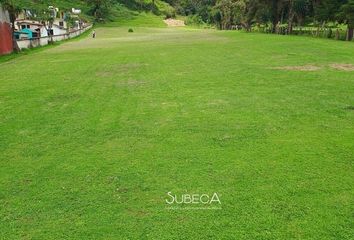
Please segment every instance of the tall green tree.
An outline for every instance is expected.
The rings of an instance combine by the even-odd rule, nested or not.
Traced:
[[[113,4],[112,0],[87,0],[88,2],[92,7],[91,12],[93,16],[94,16],[96,20],[100,20],[105,19],[110,15],[111,8]]]
[[[293,30],[294,20],[298,21],[296,22],[302,24],[305,17],[309,12],[309,7],[312,3],[308,0],[284,0],[283,3],[283,7],[284,7],[286,12],[287,12],[288,18],[287,22],[288,24],[288,34],[291,34]]]
[[[12,28],[12,36],[13,48],[16,52],[20,51],[20,49],[15,38],[15,34],[14,36],[15,30],[15,23],[17,16],[21,13],[22,9],[21,5],[16,1],[14,0],[0,0],[0,3],[4,9],[8,11]]]
[[[340,14],[346,23],[347,25],[348,30],[347,31],[347,40],[349,41],[353,40],[354,19],[354,0],[350,0],[342,6],[340,10],[341,12]]]
[[[56,13],[54,9],[44,8],[38,8],[34,10],[36,13],[34,19],[42,23],[48,34],[49,39],[49,43],[53,43],[53,36],[50,32],[49,30],[52,29]]]

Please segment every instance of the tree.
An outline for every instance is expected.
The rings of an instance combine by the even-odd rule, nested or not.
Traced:
[[[110,10],[112,5],[112,1],[110,0],[87,0],[89,4],[93,5],[91,10],[92,14],[95,18],[97,20],[105,19],[110,13]]]
[[[310,3],[308,0],[287,0],[284,5],[286,6],[288,14],[288,30],[287,28],[288,34],[291,34],[293,29],[294,21],[296,20],[299,22],[301,22],[308,12],[308,7]]]
[[[349,41],[353,40],[354,19],[354,0],[349,0],[348,2],[341,7],[341,12],[340,14],[347,24],[348,29],[347,32],[347,41]]]
[[[270,0],[272,1],[267,1],[271,10],[271,16],[272,28],[272,32],[276,32],[276,27],[280,21],[280,17],[279,16],[281,12],[282,6],[281,8],[282,1],[280,0]]]
[[[20,5],[14,1],[12,0],[0,0],[0,3],[4,9],[8,11],[12,28],[12,36],[13,48],[15,52],[21,51],[20,50],[20,49],[15,38],[15,23],[17,16],[21,13],[22,9]]]
[[[343,0],[313,0],[314,14],[315,20],[319,21],[317,22],[333,21],[337,20],[337,15],[343,2]]]
[[[53,43],[53,35],[50,31],[51,28],[52,30],[52,26],[54,22],[54,20],[56,16],[56,10],[52,8],[45,9],[39,8],[36,12],[36,16],[34,19],[42,23],[47,32],[48,36],[49,37],[50,37],[49,43]]]
[[[248,18],[248,15],[249,5],[251,1],[247,0],[218,0],[215,6],[215,9],[217,9],[220,17],[220,23],[221,29],[231,29],[233,25],[237,24],[241,24],[244,28],[249,29],[250,25],[250,18]]]

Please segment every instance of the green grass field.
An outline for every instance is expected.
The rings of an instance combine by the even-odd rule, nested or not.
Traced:
[[[354,147],[354,72],[332,68],[331,64],[354,64],[354,43],[308,38],[184,28],[154,28],[134,27],[134,33],[128,33],[129,26],[97,28],[97,39],[86,38],[0,62],[0,239],[265,239],[352,239],[354,234],[354,173],[353,169]],[[176,209],[168,209],[167,192],[179,195],[187,193],[219,193],[221,204],[217,209],[199,209],[184,203]]]

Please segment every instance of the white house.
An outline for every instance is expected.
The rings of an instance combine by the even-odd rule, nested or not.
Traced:
[[[53,6],[49,6],[47,10],[50,10],[50,14],[54,17],[54,20],[52,24],[31,20],[29,18],[33,17],[30,11],[26,10],[22,11],[19,16],[19,17],[15,22],[16,28],[20,31],[26,29],[28,29],[34,32],[37,38],[38,37],[46,37],[50,35],[60,35],[68,33],[68,25],[66,21],[65,20],[65,14],[62,10],[61,13],[58,8],[54,8]]]
[[[65,18],[55,18],[53,24],[54,24],[60,27],[61,28],[66,29],[68,28],[68,24],[67,23],[64,19]]]
[[[20,31],[25,29],[29,29],[33,31],[38,33],[38,36],[34,36],[37,37],[42,37],[47,36],[47,32],[43,24],[37,21],[22,19],[17,19],[15,22],[15,26],[16,30]]]
[[[82,14],[81,13],[81,9],[78,9],[72,8],[72,13],[76,15]]]
[[[79,16],[81,9],[72,8],[71,17],[75,20],[73,21],[74,25],[69,27],[69,25],[66,20],[69,13],[64,12],[53,6],[48,6],[49,13],[54,19],[53,23],[43,22],[32,20],[31,19],[35,18],[37,14],[33,14],[28,10],[23,10],[20,14],[18,18],[15,22],[16,27],[19,33],[20,38],[20,33],[27,32],[29,33],[29,38],[35,38],[42,37],[63,35],[76,30],[85,29],[86,23],[81,20]]]
[[[47,8],[51,11],[51,15],[52,15],[54,20],[53,24],[54,24],[60,27],[61,28],[67,29],[68,27],[67,22],[65,20],[65,12],[61,11],[57,8],[52,7],[54,6],[49,6],[49,8]]]
[[[46,37],[49,35],[59,35],[66,34],[69,30],[61,25],[55,23],[60,21],[60,19],[56,19],[58,20],[54,22],[51,27],[38,22],[39,21],[25,20],[17,20],[15,21],[16,29],[20,30],[29,29],[33,31],[41,33],[38,35],[41,37]]]
[[[41,29],[45,26],[43,24],[37,21],[21,19],[17,19],[15,22],[15,25],[16,29],[21,30],[27,28],[33,30]]]

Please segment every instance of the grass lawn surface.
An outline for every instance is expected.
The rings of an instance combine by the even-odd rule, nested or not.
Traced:
[[[68,42],[56,47],[21,56],[0,63],[0,239],[310,239],[352,239],[354,235],[353,215],[354,209],[353,172],[354,147],[354,72],[333,67],[342,64],[354,64],[354,43],[308,38],[184,28],[157,28],[133,27],[135,33],[128,33],[129,25],[119,27],[96,28],[97,37]],[[221,202],[217,209],[189,209],[180,204],[177,209],[167,209],[167,191],[176,194],[218,194]]]

